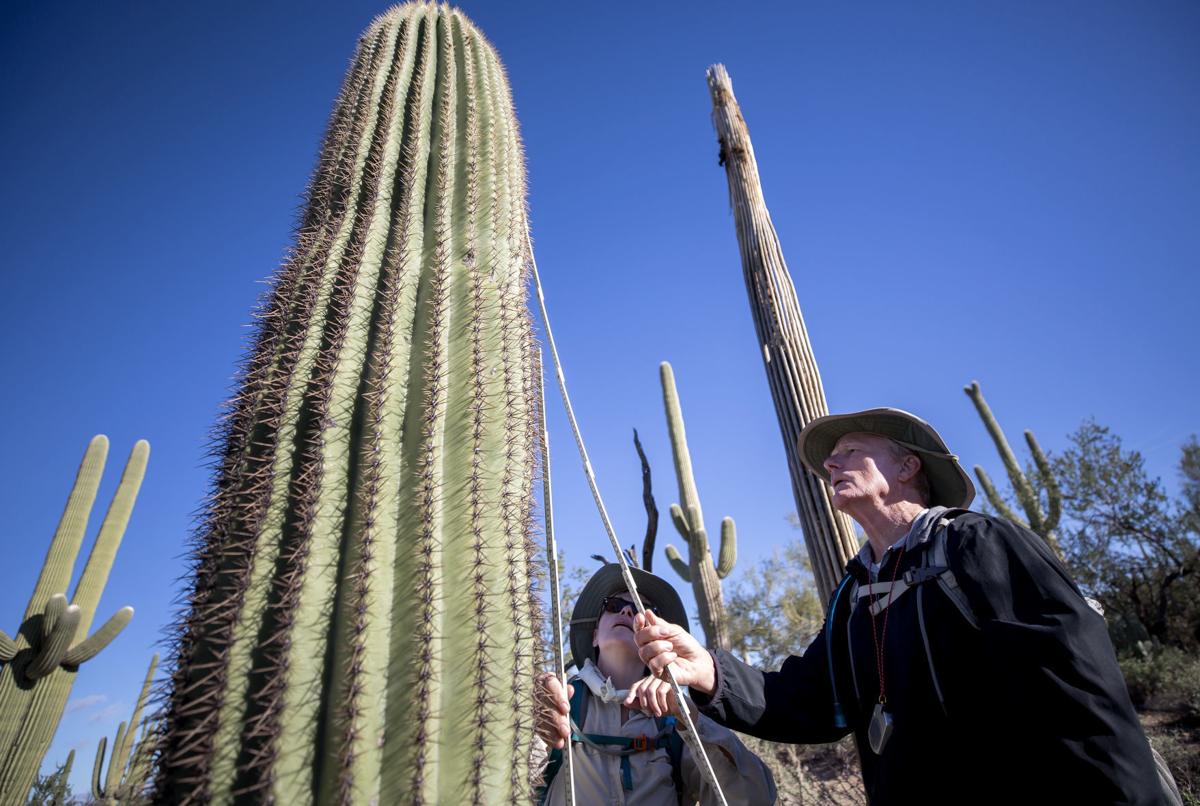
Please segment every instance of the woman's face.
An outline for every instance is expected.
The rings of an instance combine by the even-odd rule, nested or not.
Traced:
[[[638,652],[635,640],[633,627],[636,608],[628,593],[614,593],[606,598],[593,636],[593,645],[611,657],[617,654],[628,654],[636,656]],[[654,605],[643,597],[643,606],[650,609]]]

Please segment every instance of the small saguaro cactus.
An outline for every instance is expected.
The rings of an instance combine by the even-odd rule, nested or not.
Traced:
[[[261,323],[228,414],[210,500],[195,539],[189,607],[181,616],[156,769],[156,798],[172,803],[517,803],[533,798],[534,750],[532,678],[540,661],[539,548],[532,538],[537,434],[534,336],[526,300],[530,270],[522,147],[508,83],[496,51],[458,8],[414,2],[387,10],[364,31],[333,112],[292,252],[262,309]]]
[[[142,714],[148,698],[159,658],[156,653],[152,658],[141,690],[129,721],[120,723],[113,744],[106,776],[103,770],[108,737],[102,737],[99,742],[93,769],[91,788],[93,799],[102,804],[135,802],[140,799],[148,783],[156,734],[150,719],[142,721]],[[135,746],[135,736],[140,724],[141,735]]]
[[[0,804],[22,804],[59,723],[79,666],[99,653],[131,621],[133,608],[120,608],[95,634],[87,635],[140,488],[149,454],[149,444],[143,440],[136,443],[69,605],[65,593],[80,549],[109,450],[106,436],[94,436],[86,451],[23,620],[15,639],[0,631],[0,745]],[[76,636],[88,636],[76,643]]]
[[[720,581],[732,571],[736,561],[736,531],[733,519],[727,516],[722,520],[719,555],[715,565],[711,554],[700,502],[693,474],[682,414],[672,369],[668,361],[660,364],[660,377],[681,503],[673,503],[670,508],[671,519],[680,535],[687,541],[689,559],[685,562],[677,549],[668,543],[664,551],[672,567],[685,580],[692,584],[707,642],[710,647],[728,649],[729,641]]]
[[[975,406],[995,445],[1009,477],[1012,488],[1028,519],[1021,519],[1005,501],[982,466],[974,465],[974,471],[990,503],[1002,517],[1028,528],[1043,538],[1054,551],[1061,556],[1061,549],[1054,531],[1058,524],[1061,512],[1061,492],[1049,461],[1031,430],[1024,431],[1024,436],[1038,471],[1038,476],[1046,495],[1046,511],[1043,512],[1040,496],[1021,467],[1004,433],[983,396],[979,383],[974,381],[963,389]]]

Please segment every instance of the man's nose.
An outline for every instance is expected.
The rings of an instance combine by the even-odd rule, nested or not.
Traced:
[[[834,455],[832,454],[823,461],[822,465],[827,471],[831,471],[839,466],[836,460]]]

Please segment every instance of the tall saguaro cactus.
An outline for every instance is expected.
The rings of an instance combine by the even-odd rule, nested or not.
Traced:
[[[989,501],[1002,517],[1025,526],[1043,538],[1061,558],[1062,554],[1055,532],[1061,513],[1061,492],[1049,461],[1032,432],[1026,429],[1024,436],[1038,471],[1038,476],[1046,493],[1046,511],[1043,511],[1039,495],[1022,469],[1003,431],[983,396],[979,382],[973,381],[963,390],[971,400],[996,447],[1010,480],[1014,492],[1026,515],[1027,520],[1020,518],[1005,501],[982,466],[974,465],[974,471]]]
[[[148,699],[159,657],[154,654],[149,665],[143,685],[129,721],[120,723],[113,743],[106,774],[104,768],[107,736],[100,739],[94,764],[91,788],[93,798],[100,804],[139,802],[148,782],[152,756],[156,735],[150,719],[142,720],[142,714]],[[140,726],[142,736],[135,742],[135,736]]]
[[[130,621],[134,609],[124,606],[89,637],[88,633],[143,479],[149,452],[148,442],[138,441],[134,447],[69,605],[65,594],[86,530],[109,450],[106,436],[94,436],[86,451],[16,638],[0,634],[0,739],[0,804],[23,804],[58,725],[80,665],[100,652]]]
[[[731,572],[736,561],[736,531],[733,519],[726,516],[722,521],[718,560],[714,563],[710,549],[702,511],[693,473],[682,413],[672,369],[668,362],[661,362],[660,375],[669,433],[679,489],[680,503],[670,505],[670,515],[675,527],[687,543],[689,557],[686,563],[674,546],[667,544],[665,552],[672,567],[685,580],[692,584],[708,646],[728,650],[730,645],[720,581]]]
[[[333,112],[292,253],[276,281],[229,414],[211,502],[197,537],[190,608],[181,622],[157,781],[161,801],[226,804],[236,799],[285,803],[511,803],[531,797],[532,706],[529,683],[540,657],[532,527],[535,423],[532,325],[526,305],[527,256],[524,163],[509,87],[495,50],[459,11],[444,5],[407,4],[385,12],[364,32]]]
[[[805,469],[795,443],[804,425],[829,411],[793,283],[764,198],[749,132],[732,89],[732,82],[723,64],[709,67],[707,76],[713,107],[713,121],[720,146],[720,160],[726,171],[745,280],[756,330],[788,460],[794,496],[821,599],[828,600],[848,560],[858,549],[852,521],[832,508],[831,491],[821,478]]]

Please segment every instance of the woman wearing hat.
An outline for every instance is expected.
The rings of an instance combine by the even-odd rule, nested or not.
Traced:
[[[856,520],[868,538],[830,602],[824,628],[801,656],[791,656],[777,673],[758,670],[719,650],[710,654],[681,629],[653,616],[637,621],[641,659],[656,673],[669,663],[705,714],[736,730],[775,741],[799,743],[829,742],[853,732],[857,738],[866,793],[872,804],[945,803],[1032,803],[1147,804],[1167,802],[1145,737],[1129,699],[1102,616],[1090,607],[1060,562],[1037,535],[1007,521],[966,511],[975,494],[972,482],[936,431],[920,418],[897,409],[884,408],[814,419],[801,433],[798,446],[804,464],[830,484],[832,505]],[[672,700],[668,688],[653,682],[655,707]]]
[[[579,804],[627,804],[673,806],[681,802],[711,802],[707,786],[678,732],[684,728],[662,709],[651,715],[648,702],[637,701],[647,670],[639,657],[633,629],[636,609],[616,564],[602,567],[587,583],[575,603],[570,628],[570,644],[578,672],[571,680],[566,693],[553,675],[542,675],[535,688],[538,707],[537,732],[552,749],[542,801],[549,804],[564,804],[566,776],[557,774],[562,762],[561,749],[569,738],[573,743],[574,790]],[[690,707],[700,737],[729,804],[769,804],[775,802],[775,786],[769,770],[731,731],[696,713],[694,706]],[[665,580],[637,568],[631,570],[644,607],[676,625],[687,625],[687,617],[680,596]]]

